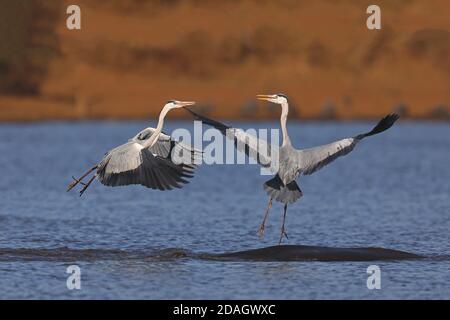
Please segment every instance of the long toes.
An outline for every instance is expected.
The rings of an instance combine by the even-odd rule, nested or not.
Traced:
[[[78,183],[80,183],[84,185],[83,181],[82,183],[79,179],[76,179],[73,175],[72,178],[75,181],[73,181],[69,184],[67,188],[67,192],[68,192],[74,188]]]
[[[265,227],[264,226],[260,226],[259,230],[258,228],[258,233],[259,237],[262,237],[263,236],[265,231]]]
[[[76,184],[76,183],[73,182],[69,184],[67,188],[67,192],[68,192],[74,188]]]
[[[283,229],[281,232],[279,243],[280,246],[281,244],[283,239],[285,236],[287,240],[288,238],[288,236],[285,230]]]
[[[72,176],[72,179],[75,180],[71,183],[73,184],[82,183],[81,180],[76,178],[77,177]]]

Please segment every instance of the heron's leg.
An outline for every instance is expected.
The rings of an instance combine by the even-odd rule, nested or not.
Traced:
[[[288,236],[285,230],[285,222],[287,210],[287,204],[285,204],[284,209],[283,220],[281,229],[281,233],[279,242],[279,246],[281,243],[284,235],[288,240]]]
[[[258,233],[261,238],[264,234],[265,228],[265,224],[270,210],[272,206],[272,197],[270,197],[268,205],[265,213],[264,218],[259,228]]]
[[[69,184],[67,189],[67,193],[68,192],[73,189],[76,185],[80,183],[83,184],[82,181],[85,177],[89,175],[90,173],[96,169],[97,169],[97,166],[96,166],[92,168],[81,177],[78,179],[74,178],[76,177],[71,177],[75,180]]]
[[[80,198],[86,190],[90,185],[92,183],[96,176],[94,176],[96,175],[92,176],[90,180],[89,180],[87,184],[86,183],[80,192]]]

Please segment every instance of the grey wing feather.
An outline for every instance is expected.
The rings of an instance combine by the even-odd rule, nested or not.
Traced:
[[[253,159],[262,166],[267,168],[271,167],[272,153],[275,153],[275,148],[265,140],[261,139],[240,129],[233,128],[220,122],[208,118],[195,112],[188,108],[184,108],[198,120],[213,127],[229,138],[234,140],[236,149],[239,151],[244,152],[249,157]]]
[[[400,118],[396,113],[387,115],[380,120],[372,130],[366,133],[360,134],[352,138],[347,138],[325,145],[313,148],[298,151],[298,171],[306,175],[311,174],[333,161],[339,157],[347,154],[352,151],[357,143],[363,139],[383,132],[392,127],[395,122]]]
[[[268,142],[244,131],[244,130],[232,128],[227,130],[226,136],[234,140],[236,149],[241,152],[245,152],[246,155],[256,161],[260,165],[267,168],[271,166],[271,161],[272,159],[271,154],[274,148]]]
[[[142,147],[137,144],[133,142],[128,142],[113,149],[108,152],[104,157],[98,166],[98,170],[107,169],[109,173],[117,173],[129,171],[137,169],[142,163],[142,160],[140,156],[140,151]]]
[[[97,178],[103,184],[109,186],[119,186],[135,184],[139,184],[154,189],[165,190],[169,190],[173,188],[179,188],[184,184],[189,182],[185,178],[191,178],[193,175],[194,166],[181,164],[173,164],[170,159],[161,157],[152,153],[149,149],[142,148],[138,143],[131,141],[108,152],[98,166],[97,173]]]
[[[297,151],[298,161],[299,166],[298,171],[306,175],[312,174],[325,166],[333,161],[339,157],[347,154],[351,152],[356,144],[361,140],[354,138],[347,138],[329,144],[307,149]]]

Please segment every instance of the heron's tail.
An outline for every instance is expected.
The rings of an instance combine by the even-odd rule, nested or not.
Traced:
[[[399,115],[394,113],[388,115],[381,119],[378,123],[371,131],[364,134],[361,134],[355,137],[358,139],[361,139],[370,136],[383,132],[388,129],[399,119]]]
[[[286,185],[283,182],[277,174],[274,178],[264,183],[264,188],[268,195],[273,199],[279,202],[286,204],[295,203],[303,194],[295,180]]]

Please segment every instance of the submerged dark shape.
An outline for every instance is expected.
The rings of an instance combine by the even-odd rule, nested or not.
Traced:
[[[419,259],[424,257],[419,255],[397,250],[373,247],[351,248],[326,247],[318,246],[289,245],[280,245],[262,248],[228,253],[218,254],[217,257],[220,258],[256,261],[366,261],[389,260],[396,260]]]
[[[420,259],[425,257],[402,251],[380,248],[343,248],[294,245],[281,245],[255,249],[224,253],[199,253],[181,248],[173,248],[157,249],[151,248],[135,250],[90,248],[70,248],[66,247],[48,248],[0,248],[0,261],[6,262],[17,261],[59,261],[63,262],[98,261],[144,261],[148,263],[160,261],[168,261],[182,259],[196,259],[221,261],[225,262],[230,261],[342,261],[364,261]],[[433,259],[450,260],[450,256],[440,256]]]

